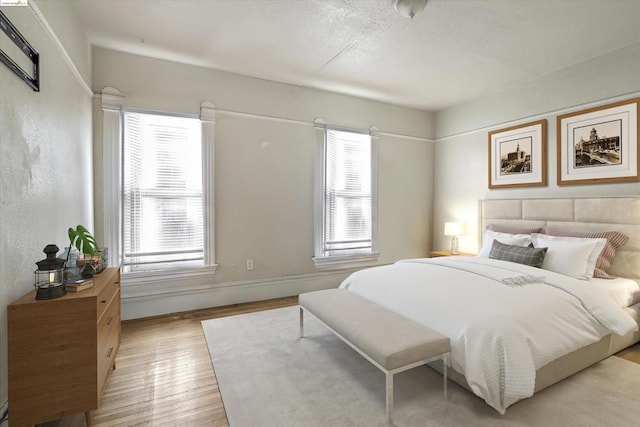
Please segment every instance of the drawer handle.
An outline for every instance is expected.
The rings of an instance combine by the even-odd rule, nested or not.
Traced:
[[[107,325],[110,325],[112,322],[114,318],[112,317],[114,316],[110,316],[107,321]]]
[[[107,353],[106,357],[109,358],[111,356],[113,349],[113,347],[110,347]]]
[[[99,301],[103,304],[107,303],[106,302],[106,299],[104,300]]]

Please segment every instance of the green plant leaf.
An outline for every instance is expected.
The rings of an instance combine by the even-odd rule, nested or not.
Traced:
[[[93,255],[96,253],[98,246],[94,237],[84,226],[78,225],[74,230],[71,226],[68,230],[68,234],[72,246],[73,245],[82,253]]]

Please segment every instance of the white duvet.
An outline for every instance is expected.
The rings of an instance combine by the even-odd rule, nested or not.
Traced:
[[[587,282],[537,268],[491,259],[475,257],[451,257],[447,258],[402,260],[392,265],[370,268],[356,272],[345,279],[341,286],[420,323],[450,338],[452,367],[465,376],[472,390],[503,415],[507,407],[521,399],[533,396],[536,370],[548,363],[579,348],[597,341],[610,332],[622,335],[637,328],[636,323],[601,289],[591,286]],[[543,282],[511,286],[500,280],[522,276],[544,276]]]

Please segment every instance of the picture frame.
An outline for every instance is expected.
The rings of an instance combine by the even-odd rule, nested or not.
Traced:
[[[540,120],[493,131],[488,133],[488,185],[490,189],[505,188],[547,186],[546,157],[547,125],[546,119]]]
[[[559,185],[613,183],[639,181],[638,165],[640,161],[640,153],[638,149],[638,134],[640,130],[638,116],[640,97],[628,100],[599,106],[557,116],[557,180]]]
[[[6,36],[17,47],[12,58],[8,52],[0,49],[0,61],[3,63],[30,86],[34,91],[39,92],[39,55],[4,14],[0,10],[0,37]],[[32,68],[31,72],[26,71],[23,67]],[[24,54],[26,58],[22,58],[19,54]]]

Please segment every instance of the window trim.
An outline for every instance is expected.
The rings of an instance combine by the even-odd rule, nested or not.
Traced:
[[[122,108],[120,113],[122,122],[122,134],[120,142],[121,152],[124,152],[125,122],[125,115],[129,113],[132,114],[142,114],[155,116],[197,120],[200,127],[200,143],[202,171],[202,202],[203,240],[202,261],[198,260],[188,260],[148,263],[124,263],[125,254],[123,248],[123,243],[125,239],[124,223],[125,194],[122,187],[124,169],[124,156],[122,156],[120,178],[121,185],[120,192],[120,229],[121,269],[122,273],[131,274],[149,274],[166,271],[171,272],[198,269],[206,267],[204,253],[206,252],[205,241],[205,236],[208,235],[205,220],[205,210],[207,206],[205,199],[206,190],[205,187],[207,181],[204,169],[205,158],[204,157],[204,125],[199,116],[191,114],[185,114],[146,110],[135,108]],[[150,268],[143,267],[154,264],[154,267]]]
[[[314,124],[315,142],[314,175],[314,255],[312,259],[317,268],[328,267],[349,268],[367,265],[376,263],[379,255],[378,248],[378,156],[378,133],[375,127],[370,127],[369,132],[335,126],[327,126],[322,119],[315,119]],[[324,255],[324,213],[325,156],[326,133],[327,129],[359,133],[368,133],[371,138],[371,172],[372,239],[371,252],[355,253],[328,256]]]
[[[122,196],[121,192],[123,159],[122,149],[123,127],[123,110],[186,117],[198,117],[201,123],[203,191],[204,210],[203,214],[204,230],[204,261],[202,266],[181,268],[162,269],[145,272],[122,272],[123,277],[139,278],[143,283],[145,276],[149,278],[187,276],[195,274],[214,274],[217,267],[215,253],[215,182],[214,167],[216,110],[213,102],[207,101],[201,102],[199,115],[164,113],[156,111],[128,108],[124,107],[126,97],[115,88],[107,87],[101,91],[102,125],[102,186],[103,190],[102,223],[102,240],[110,252],[109,266],[121,267],[122,251]]]

